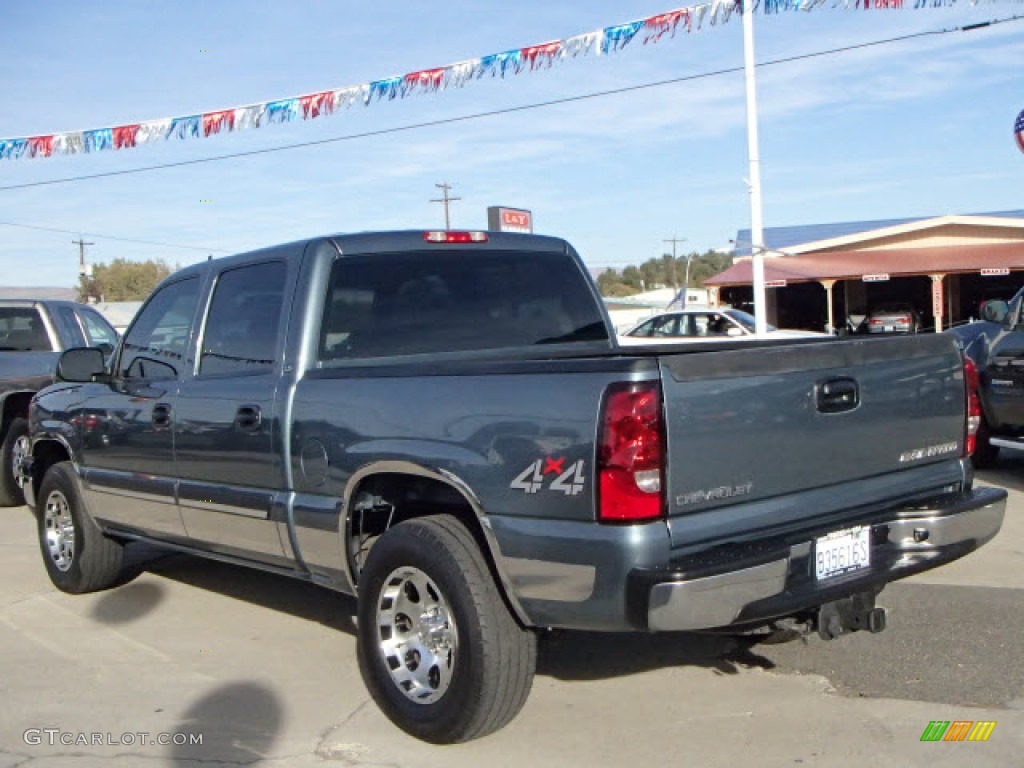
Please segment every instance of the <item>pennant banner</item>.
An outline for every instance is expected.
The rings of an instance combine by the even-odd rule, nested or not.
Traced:
[[[569,38],[493,54],[454,64],[352,86],[319,92],[298,97],[219,110],[202,114],[152,120],[135,124],[41,136],[0,139],[0,159],[37,158],[124,149],[168,139],[192,139],[297,120],[320,118],[357,103],[367,106],[382,100],[392,100],[420,93],[434,93],[489,76],[498,77],[546,68],[567,59],[591,54],[602,55],[618,52],[639,37],[644,45],[657,43],[666,36],[674,37],[679,29],[689,33],[705,26],[728,22],[734,13],[742,14],[742,0],[712,0],[702,3]],[[954,6],[959,0],[831,0],[832,6],[849,9],[889,9]],[[755,0],[753,10],[768,14],[799,10],[809,11],[825,4],[829,0]]]

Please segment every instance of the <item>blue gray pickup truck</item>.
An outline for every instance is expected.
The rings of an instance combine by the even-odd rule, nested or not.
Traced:
[[[358,597],[358,657],[364,681],[380,708],[403,730],[434,743],[466,741],[498,729],[519,713],[532,686],[538,633],[546,628],[653,632],[711,630],[740,633],[799,626],[827,638],[886,625],[875,598],[888,582],[956,560],[996,536],[1004,516],[1005,491],[974,486],[967,445],[977,421],[967,419],[964,361],[954,339],[940,335],[887,339],[724,342],[720,345],[619,348],[599,296],[576,251],[561,239],[505,233],[435,231],[350,234],[318,238],[190,266],[167,279],[144,304],[108,365],[96,350],[70,350],[59,361],[61,380],[33,400],[27,496],[36,513],[44,566],[56,587],[77,594],[117,584],[124,545],[137,540],[295,577]]]

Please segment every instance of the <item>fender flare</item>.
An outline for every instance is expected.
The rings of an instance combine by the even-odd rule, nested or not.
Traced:
[[[345,572],[354,591],[358,595],[358,583],[348,555],[348,543],[352,534],[352,517],[351,513],[355,493],[364,480],[380,474],[394,474],[425,478],[439,482],[455,490],[466,502],[472,510],[488,550],[487,555],[498,577],[499,587],[518,621],[524,626],[532,626],[514,590],[512,582],[504,565],[504,559],[489,517],[484,510],[480,501],[468,484],[455,474],[445,469],[427,467],[409,461],[385,460],[364,465],[351,475],[345,486],[342,503],[343,525],[339,525],[340,542]]]
[[[57,432],[48,432],[36,435],[32,438],[29,453],[34,464],[30,469],[24,489],[27,503],[30,507],[35,508],[37,501],[36,494],[38,486],[42,483],[43,477],[38,474],[38,469],[35,465],[38,446],[50,443],[58,444],[66,454],[72,465],[76,479],[81,488],[82,478],[80,466],[74,451],[65,436]]]

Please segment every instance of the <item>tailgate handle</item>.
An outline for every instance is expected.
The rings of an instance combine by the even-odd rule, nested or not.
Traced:
[[[816,386],[817,394],[817,410],[822,413],[838,413],[853,410],[859,405],[859,386],[854,378],[844,377],[820,381]]]

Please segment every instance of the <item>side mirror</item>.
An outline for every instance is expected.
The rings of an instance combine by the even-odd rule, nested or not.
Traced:
[[[113,345],[107,342],[101,342],[94,347],[103,353],[104,359],[109,358],[113,353],[115,349]]]
[[[990,300],[983,303],[980,310],[980,315],[983,320],[996,323],[1002,323],[1005,319],[1008,313],[1009,307],[1007,302],[1003,300]]]
[[[106,374],[105,354],[98,348],[73,348],[64,352],[59,359],[57,369],[57,376],[61,381],[83,383],[93,381],[95,376]]]

